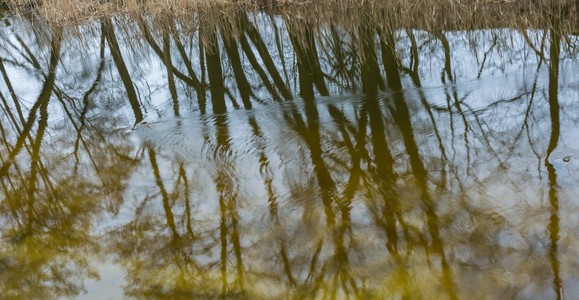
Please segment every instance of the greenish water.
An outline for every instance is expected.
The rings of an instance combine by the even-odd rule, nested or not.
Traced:
[[[38,20],[5,18],[0,31],[0,298],[5,299],[158,299],[579,299],[579,201],[579,36],[566,30],[561,17],[534,27],[476,26],[450,28],[408,24],[385,26],[389,19],[371,18],[361,9],[333,18],[317,18],[287,14],[239,13],[219,17],[197,14],[188,19],[159,23],[151,19],[120,16],[62,28],[51,27]]]

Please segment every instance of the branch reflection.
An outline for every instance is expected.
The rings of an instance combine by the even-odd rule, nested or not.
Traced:
[[[575,263],[577,256],[573,216],[579,209],[572,196],[579,191],[576,179],[577,131],[577,43],[572,6],[542,7],[545,18],[515,18],[520,12],[517,6],[475,11],[470,22],[443,14],[425,24],[423,20],[401,20],[394,11],[364,3],[355,11],[324,13],[314,8],[270,13],[231,9],[199,12],[188,19],[161,20],[145,15],[109,17],[74,28],[37,28],[22,19],[3,27],[0,49],[0,104],[0,196],[1,247],[0,252],[0,297],[58,298],[79,296],[100,274],[96,271],[104,259],[121,267],[127,276],[121,287],[125,296],[137,298],[406,298],[572,298],[577,295]],[[509,16],[514,24],[500,23]],[[503,16],[491,24],[490,16]]]

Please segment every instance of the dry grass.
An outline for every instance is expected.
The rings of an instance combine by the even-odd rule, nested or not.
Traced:
[[[205,12],[216,11],[223,13],[231,9],[243,8],[245,10],[270,9],[279,14],[290,14],[297,20],[301,17],[311,20],[325,16],[344,18],[357,17],[357,13],[351,14],[358,8],[370,9],[370,16],[383,21],[386,13],[389,21],[384,26],[403,23],[430,29],[434,26],[447,28],[472,26],[477,28],[491,26],[495,27],[499,24],[510,27],[519,27],[521,22],[531,26],[545,21],[555,10],[565,9],[564,21],[571,24],[572,31],[576,31],[579,1],[575,0],[96,0],[0,0],[1,5],[20,15],[30,15],[47,20],[50,24],[61,24],[80,23],[119,13],[134,15],[148,15],[156,19],[191,16],[193,12]],[[341,14],[334,13],[341,10]]]

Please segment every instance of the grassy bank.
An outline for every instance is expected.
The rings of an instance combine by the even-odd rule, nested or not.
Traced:
[[[452,27],[458,24],[462,27],[469,24],[476,24],[476,27],[484,27],[488,24],[500,24],[504,26],[519,26],[521,22],[531,25],[554,15],[561,16],[575,28],[577,21],[579,1],[573,0],[406,0],[159,0],[22,0],[0,0],[0,9],[16,15],[25,15],[44,19],[53,24],[81,23],[118,13],[146,15],[157,17],[170,17],[189,16],[194,12],[214,10],[223,11],[233,8],[242,8],[246,10],[266,10],[278,13],[297,13],[302,16],[309,14],[320,17],[337,10],[343,10],[345,17],[351,9],[370,6],[378,14],[388,14],[392,22],[421,22],[428,26]]]

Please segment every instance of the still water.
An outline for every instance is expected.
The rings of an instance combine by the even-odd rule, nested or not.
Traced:
[[[385,15],[360,9],[339,16],[229,11],[195,14],[188,19],[160,20],[144,16],[118,16],[62,27],[50,26],[37,19],[5,18],[0,29],[0,298],[5,299],[157,299],[578,299],[579,289],[579,36],[569,28],[564,15],[530,26],[392,23]]]

